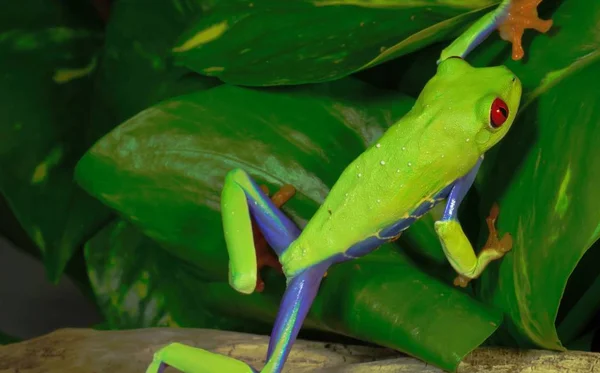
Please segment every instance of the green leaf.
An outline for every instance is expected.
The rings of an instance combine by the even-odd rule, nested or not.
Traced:
[[[270,186],[282,185],[284,180],[292,183],[299,191],[297,200],[317,204],[323,200],[328,190],[346,165],[375,137],[412,107],[413,99],[372,88],[355,80],[346,80],[327,85],[318,85],[293,91],[277,90],[256,90],[224,86],[171,99],[138,114],[98,142],[81,160],[76,171],[76,178],[86,190],[137,224],[150,237],[173,248],[173,253],[202,269],[208,278],[223,278],[227,267],[223,236],[214,232],[222,232],[219,210],[220,192],[225,173],[236,166],[243,167]]]
[[[596,278],[592,281],[584,284],[585,288],[585,293],[580,296],[576,304],[571,307],[565,317],[561,320],[557,330],[562,342],[568,343],[585,333],[585,329],[595,316],[600,309],[600,274],[596,267],[595,271],[588,271],[596,274]]]
[[[475,60],[477,65],[506,64],[523,81],[525,93],[520,112],[510,132],[494,154],[486,160],[482,175],[478,182],[485,200],[482,206],[489,206],[493,200],[500,200],[499,231],[513,234],[514,243],[513,251],[485,272],[480,281],[478,292],[482,298],[506,310],[508,325],[499,336],[506,343],[516,343],[523,346],[533,346],[559,350],[563,348],[555,327],[558,309],[569,277],[586,251],[598,237],[598,228],[600,221],[600,201],[597,197],[597,184],[600,179],[600,96],[596,82],[600,81],[600,40],[595,32],[600,14],[600,3],[567,2],[562,3],[553,16],[555,27],[554,36],[538,35],[526,49],[528,59],[524,62],[511,62],[505,43],[496,39],[489,42]]]
[[[94,97],[93,116],[94,127],[98,129],[98,136],[102,136],[116,126],[132,116],[164,99],[187,93],[212,87],[221,83],[216,78],[204,77],[193,74],[186,68],[173,66],[170,50],[177,37],[193,19],[201,15],[206,1],[191,0],[177,1],[118,0],[111,5],[111,14],[106,30],[105,50],[100,62]]]
[[[0,122],[0,191],[22,226],[42,252],[48,276],[51,281],[57,281],[66,264],[74,253],[106,218],[108,210],[78,187],[73,181],[73,169],[77,161],[91,143],[87,140],[90,96],[93,72],[97,63],[97,53],[102,41],[100,35],[91,31],[61,27],[55,27],[35,31],[17,30],[6,31],[0,35],[0,107],[3,116]]]
[[[0,332],[0,345],[5,345],[18,342],[21,341],[17,338]]]
[[[501,312],[480,302],[454,287],[448,282],[443,282],[426,274],[404,255],[399,255],[387,244],[372,255],[333,267],[322,286],[313,311],[328,327],[347,335],[402,351],[446,370],[455,370],[462,359],[491,335],[503,320]]]
[[[203,289],[208,285],[194,275],[189,265],[166,252],[132,225],[122,220],[116,220],[97,233],[85,246],[85,253],[88,272],[99,305],[106,319],[105,329],[128,329],[159,326],[208,328],[225,328],[244,329],[243,322],[230,320],[226,317],[211,314],[202,302]],[[245,330],[255,333],[256,327]]]
[[[597,264],[600,259],[600,240],[598,240],[586,252],[579,262],[575,270],[569,278],[565,291],[562,298],[556,321],[558,335],[562,343],[570,349],[572,344],[584,334],[590,330],[590,326],[595,323],[594,319],[600,314],[600,298],[596,289],[600,286],[600,274]]]
[[[501,313],[483,305],[472,298],[424,274],[387,244],[373,255],[345,264],[333,267],[324,282],[310,314],[304,325],[304,330],[320,330],[362,339],[405,351],[447,369],[454,369],[461,358],[478,345],[493,332],[501,320]],[[91,281],[110,329],[122,329],[159,326],[213,328],[268,334],[274,320],[283,290],[283,279],[266,276],[267,291],[261,294],[243,295],[234,291],[226,282],[208,282],[203,280],[189,264],[170,255],[132,225],[123,221],[116,221],[105,228],[87,244],[85,249]],[[464,325],[470,325],[469,332],[464,331]]]
[[[237,166],[247,169],[258,181],[272,187],[291,182],[299,192],[283,209],[302,226],[314,212],[344,167],[387,127],[411,108],[413,100],[394,93],[376,90],[353,79],[344,79],[334,83],[288,89],[258,90],[227,86],[178,97],[161,103],[137,115],[100,140],[80,161],[75,175],[83,187],[116,210],[164,248],[165,254],[150,248],[150,243],[122,222],[95,238],[86,250],[90,264],[90,276],[98,293],[103,295],[103,307],[115,324],[160,320],[167,308],[172,319],[187,326],[206,325],[205,313],[265,324],[274,322],[285,280],[268,272],[266,277],[267,291],[262,294],[242,295],[230,288],[227,282],[227,256],[219,213],[219,195],[226,172]],[[444,368],[453,369],[464,355],[484,341],[498,326],[502,315],[452,287],[424,274],[390,244],[367,257],[332,268],[325,280],[305,327],[362,339],[405,351]],[[194,278],[175,277],[187,270],[195,271]],[[164,301],[170,292],[176,293],[172,302]],[[142,281],[144,291],[135,290]],[[146,312],[146,304],[157,306]]]
[[[494,332],[502,320],[501,312],[483,304],[459,290],[424,273],[405,255],[398,253],[394,245],[387,244],[368,256],[332,267],[325,278],[303,328],[332,332],[399,350],[447,370],[454,370],[463,357],[479,345]],[[246,318],[250,316],[255,320],[273,322],[280,301],[282,286],[275,286],[267,277],[265,293],[247,296],[237,293],[224,282],[214,282],[202,291],[206,304],[218,314]],[[282,280],[275,285],[284,285]]]
[[[21,0],[17,2],[9,1],[3,1],[0,5],[0,33],[14,29],[26,29],[30,31],[38,30],[60,26],[67,27],[100,30],[102,25],[93,8],[90,0],[83,1],[79,0],[63,0],[59,1],[37,0]]]
[[[334,80],[422,48],[437,41],[448,40],[455,36],[470,23],[497,4],[498,0],[449,0],[441,1],[427,0],[405,1],[375,0],[291,0],[283,2],[275,0],[235,0],[219,2],[211,11],[192,24],[182,35],[173,48],[173,52],[179,63],[201,74],[218,77],[227,83],[252,86],[288,85],[320,82]]]

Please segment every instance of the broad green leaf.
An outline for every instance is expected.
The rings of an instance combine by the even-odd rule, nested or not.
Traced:
[[[116,220],[97,233],[85,246],[85,254],[89,277],[99,305],[106,319],[106,329],[127,329],[156,326],[243,329],[243,321],[230,321],[225,317],[210,313],[203,301],[203,289],[208,285],[194,275],[193,267],[169,254],[148,238],[132,225],[122,220]],[[257,332],[256,327],[246,330]]]
[[[372,255],[331,269],[330,273],[324,281],[309,317],[304,324],[303,332],[317,330],[362,339],[405,351],[447,369],[454,369],[461,358],[493,332],[501,320],[501,313],[484,306],[463,293],[427,276],[413,266],[411,262],[387,245]],[[113,222],[95,236],[86,246],[85,250],[91,282],[110,329],[120,329],[161,326],[218,328],[238,331],[268,333],[274,321],[283,289],[283,279],[267,276],[267,291],[261,294],[243,295],[232,290],[226,282],[208,282],[203,280],[189,264],[169,254],[129,223],[120,220]],[[469,325],[468,333],[464,331],[465,325]]]
[[[73,169],[77,161],[91,143],[85,140],[88,132],[91,78],[97,63],[97,53],[102,40],[99,35],[91,31],[59,27],[35,31],[13,30],[0,34],[0,110],[2,114],[0,121],[0,191],[22,226],[41,251],[49,278],[53,281],[57,281],[66,264],[73,254],[106,217],[108,210],[78,187],[73,180]]]
[[[99,137],[132,116],[164,99],[187,93],[212,87],[220,83],[217,78],[204,77],[193,74],[186,68],[173,66],[170,50],[178,36],[190,22],[202,14],[203,9],[209,1],[192,0],[174,1],[118,0],[111,5],[111,14],[106,30],[104,53],[100,61],[94,95],[93,120]]]
[[[293,184],[299,191],[296,200],[320,203],[345,166],[388,126],[411,108],[413,100],[391,92],[379,91],[351,79],[330,84],[292,90],[256,90],[224,86],[168,100],[140,113],[99,141],[80,161],[75,175],[85,189],[141,227],[145,234],[161,243],[168,243],[174,254],[196,265],[210,278],[222,278],[226,270],[226,254],[223,236],[214,232],[222,232],[219,210],[221,186],[226,172],[237,166],[242,167],[265,182],[272,190],[286,181]]]
[[[211,11],[189,26],[173,47],[173,53],[178,62],[203,75],[215,76],[230,84],[253,86],[289,85],[334,80],[414,51],[438,41],[449,40],[499,2],[494,0],[439,1],[435,0],[399,1],[377,0],[290,0],[283,2],[275,0],[234,0],[219,2]]]
[[[552,36],[538,35],[526,49],[527,59],[524,63],[510,60],[508,51],[500,40],[492,40],[484,46],[474,63],[484,65],[504,63],[520,77],[525,89],[521,110],[513,127],[494,155],[487,160],[479,184],[484,200],[483,206],[489,206],[493,200],[499,200],[501,208],[499,230],[513,234],[514,251],[483,274],[478,292],[482,298],[505,310],[508,322],[503,339],[510,344],[512,339],[518,344],[559,350],[563,348],[555,327],[558,309],[569,277],[586,251],[597,239],[600,220],[600,201],[597,197],[597,185],[600,174],[600,90],[595,82],[600,81],[600,40],[596,31],[600,13],[600,3],[576,2],[565,1],[561,4],[553,15],[555,30]]]
[[[596,267],[596,271],[588,271],[588,273],[595,273],[596,277],[593,281],[585,283],[585,293],[580,296],[576,304],[571,307],[565,317],[561,320],[557,329],[560,340],[566,343],[573,341],[585,332],[585,328],[590,324],[600,309],[600,274]]]
[[[571,345],[578,339],[583,338],[583,334],[590,330],[590,326],[595,323],[594,319],[600,315],[600,298],[597,289],[600,284],[600,273],[597,264],[600,259],[600,240],[598,240],[586,252],[579,262],[575,270],[569,278],[565,291],[563,295],[556,320],[557,330],[560,340],[567,348],[571,349]]]
[[[460,222],[465,223],[464,217],[475,215],[482,223],[489,205],[495,200],[500,200],[507,183],[514,194],[526,200],[537,194],[538,181],[523,177],[531,168],[513,178],[512,174],[521,168],[521,162],[536,163],[540,149],[550,149],[543,152],[539,169],[548,174],[556,173],[560,163],[571,157],[588,157],[575,151],[579,146],[548,144],[551,137],[568,137],[573,129],[590,141],[594,139],[593,134],[587,134],[586,124],[566,125],[546,116],[543,122],[537,119],[546,95],[556,92],[568,93],[568,89],[555,85],[563,79],[569,80],[572,73],[586,67],[593,70],[597,63],[598,38],[593,31],[600,16],[599,7],[581,4],[563,4],[546,0],[539,6],[541,18],[555,18],[555,28],[545,36],[530,30],[525,33],[526,58],[517,62],[510,60],[510,45],[494,34],[468,58],[475,66],[488,66],[505,64],[519,76],[524,85],[524,117],[517,122],[506,139],[486,155],[486,159],[476,181],[476,190],[485,198],[479,209],[465,209]],[[557,233],[547,233],[545,229],[553,225],[538,226],[538,220],[528,229],[539,237],[545,234],[547,238],[537,243],[559,253],[552,262],[537,258],[513,267],[530,277],[535,273],[538,284],[533,296],[518,284],[501,291],[495,288],[496,276],[491,274],[498,265],[505,271],[510,271],[501,263],[491,265],[490,274],[483,276],[491,293],[515,292],[530,301],[520,304],[512,294],[501,301],[504,308],[521,308],[510,312],[514,318],[499,331],[497,341],[506,344],[530,345],[532,338],[519,325],[524,322],[539,325],[534,321],[539,313],[545,315],[538,330],[532,334],[544,334],[555,348],[554,322],[560,323],[560,335],[563,343],[569,343],[575,331],[584,329],[590,313],[596,310],[580,306],[586,312],[570,311],[577,303],[584,304],[597,301],[591,295],[594,291],[586,291],[598,274],[593,258],[583,259],[573,276],[577,277],[563,294],[564,284],[585,251],[599,235],[598,222],[591,217],[587,229],[588,241],[572,252],[573,245],[547,242]],[[402,91],[413,94],[419,91],[435,68],[434,62],[445,45],[441,44],[418,53],[400,82]],[[421,220],[406,233],[431,255],[437,238]],[[527,215],[527,208],[539,218],[540,212],[551,208],[539,209],[545,195],[536,201],[512,200],[513,208]],[[580,104],[587,106],[586,100],[599,95],[594,85],[581,82],[582,88],[573,89],[586,97]],[[517,232],[510,226],[503,225],[516,217],[506,216],[503,206],[499,224],[501,232]],[[575,178],[577,185],[588,184],[587,172],[582,170],[580,176],[571,173],[571,181]],[[565,220],[561,223],[569,227],[566,233],[577,235],[577,222]],[[480,230],[480,239],[474,243],[480,247],[488,236],[484,224]],[[538,282],[548,277],[556,279],[557,283],[551,295],[548,291],[552,284]],[[559,193],[561,184],[556,179],[548,193]],[[538,136],[538,125],[544,129],[544,139]],[[559,302],[563,314],[555,317]],[[565,258],[563,251],[573,254],[572,258]],[[588,152],[599,144],[591,142]],[[551,99],[565,101],[558,94]],[[593,167],[593,158],[585,169]],[[592,118],[587,127],[594,127]],[[498,166],[504,171],[498,174]],[[552,110],[548,116],[557,114]],[[548,103],[543,109],[548,110]],[[477,288],[478,282],[472,284]]]
[[[463,292],[424,273],[411,261],[392,245],[384,245],[375,252],[365,257],[332,267],[323,281],[305,324],[306,328],[336,333],[402,351],[444,369],[454,370],[465,355],[478,346],[495,331],[502,320],[501,312],[479,302]],[[203,290],[209,305],[220,313],[241,318],[251,315],[258,320],[273,322],[281,294],[281,288],[273,288],[267,278],[266,283],[266,294],[254,294],[248,297],[235,292],[224,282],[211,283],[208,289]],[[246,298],[256,297],[257,301],[252,302]]]
[[[18,342],[21,341],[17,338],[0,332],[0,345],[4,345]]]
[[[52,1],[44,0],[22,0],[18,1],[4,1],[0,2],[0,33],[14,29],[40,30],[59,26],[75,28],[80,28],[100,30],[102,25],[93,8],[91,1],[71,0]]]

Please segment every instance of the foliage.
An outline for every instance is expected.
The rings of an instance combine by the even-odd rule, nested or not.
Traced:
[[[0,332],[0,345],[4,345],[13,343],[18,342],[19,342],[19,339],[16,338],[5,334]]]
[[[283,210],[302,227],[310,218],[346,165],[410,108],[427,79],[432,76],[440,50],[471,22],[499,2],[491,0],[395,1],[338,0],[334,1],[210,0],[114,0],[107,24],[103,26],[90,4],[27,0],[27,11],[16,12],[13,6],[0,5],[0,69],[3,118],[0,122],[0,192],[6,203],[1,222],[21,228],[21,234],[1,231],[22,246],[32,247],[44,262],[50,279],[56,282],[67,267],[90,288],[106,319],[102,328],[121,329],[162,325],[217,328],[269,333],[285,283],[280,274],[266,270],[266,292],[247,296],[236,293],[227,284],[227,261],[219,210],[220,191],[226,171],[239,165],[272,190],[288,182],[299,191]],[[488,234],[482,221],[494,200],[501,206],[499,230],[513,234],[515,247],[501,262],[495,263],[465,291],[452,286],[453,275],[432,228],[435,211],[414,225],[398,243],[385,245],[369,256],[333,267],[322,285],[303,332],[316,331],[324,338],[341,335],[400,349],[437,366],[452,370],[467,353],[482,343],[555,349],[591,349],[599,307],[597,258],[600,252],[600,202],[594,195],[600,175],[600,101],[600,41],[594,31],[600,17],[600,4],[545,0],[540,14],[555,21],[554,34],[525,39],[526,60],[510,61],[510,46],[493,34],[469,59],[475,66],[506,65],[523,81],[524,95],[519,116],[508,136],[488,156],[460,214],[471,241],[481,247]],[[75,254],[84,258],[68,267]]]

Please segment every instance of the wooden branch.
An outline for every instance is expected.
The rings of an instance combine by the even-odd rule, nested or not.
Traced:
[[[98,331],[86,329],[63,329],[35,339],[0,347],[0,373],[143,373],[151,360],[154,352],[166,344],[176,341],[240,359],[256,367],[262,366],[268,343],[268,337],[231,332],[201,329],[154,328],[122,331]],[[294,346],[288,360],[284,372],[305,373],[357,373],[386,372],[441,373],[438,369],[389,349],[298,341]],[[460,366],[458,373],[481,373],[485,372],[504,373],[514,372],[541,373],[575,372],[600,373],[600,354],[580,352],[560,353],[534,350],[528,351],[482,348],[471,353]],[[169,368],[165,373],[176,373],[175,369]]]

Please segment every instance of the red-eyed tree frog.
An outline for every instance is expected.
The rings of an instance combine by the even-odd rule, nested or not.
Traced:
[[[474,180],[486,152],[503,138],[513,123],[521,98],[521,84],[518,78],[504,66],[473,68],[463,58],[500,25],[504,38],[512,38],[517,51],[512,57],[521,58],[520,39],[524,28],[534,28],[544,33],[551,22],[538,20],[536,7],[540,0],[504,0],[497,8],[476,22],[447,48],[442,51],[436,74],[426,85],[411,110],[350,164],[343,172],[318,210],[302,231],[278,208],[282,201],[275,204],[245,171],[236,168],[227,174],[222,193],[222,218],[229,259],[229,283],[239,292],[249,294],[256,290],[257,282],[257,256],[254,239],[252,218],[277,256],[287,280],[287,285],[272,332],[265,365],[260,373],[280,373],[323,279],[331,265],[366,255],[384,243],[395,239],[414,222],[441,201],[446,201],[445,211],[435,227],[447,259],[458,274],[455,284],[461,286],[478,277],[490,262],[500,258],[511,249],[510,235],[499,240],[493,225],[499,211],[495,207],[487,220],[491,238],[478,256],[465,235],[457,218],[458,208]],[[187,373],[258,373],[255,369],[235,359],[173,342],[156,353],[146,373],[161,373],[167,365]]]

